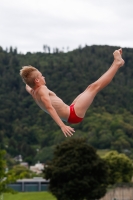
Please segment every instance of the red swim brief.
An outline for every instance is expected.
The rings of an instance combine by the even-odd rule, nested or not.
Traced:
[[[70,106],[70,114],[68,120],[69,123],[74,124],[81,122],[83,119],[83,118],[78,117],[75,112],[74,108],[74,104],[73,104],[71,105]]]

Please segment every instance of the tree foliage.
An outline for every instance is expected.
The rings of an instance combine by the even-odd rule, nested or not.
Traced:
[[[0,150],[0,196],[4,193],[9,192],[13,193],[15,192],[11,189],[7,187],[8,184],[15,181],[17,179],[13,176],[14,175],[8,172],[6,172],[6,162],[4,158],[4,156],[6,152],[2,150]]]
[[[126,183],[131,182],[133,174],[133,161],[126,156],[126,155],[121,153],[120,155],[117,151],[111,151],[107,153],[104,157],[104,158],[106,161],[109,167],[109,183],[111,184],[122,183]]]
[[[14,175],[16,178],[16,179],[31,178],[35,176],[36,176],[36,174],[32,172],[27,168],[24,166],[18,165],[17,165],[13,166],[13,167],[10,171],[9,173]]]
[[[72,139],[64,142],[57,146],[55,150],[53,159],[44,170],[45,176],[46,179],[50,179],[50,191],[55,195],[58,200],[82,200],[84,199],[89,200],[98,199],[103,196],[106,192],[107,182],[108,179],[107,166],[103,159],[102,159],[96,154],[96,150],[92,147],[88,145],[86,139]]]

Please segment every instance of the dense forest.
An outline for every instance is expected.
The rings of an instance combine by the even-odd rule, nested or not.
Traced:
[[[72,51],[65,53],[57,49],[52,53],[48,51],[32,53],[28,52],[26,54],[18,53],[16,47],[15,49],[11,48],[4,50],[0,47],[0,120],[0,145],[2,149],[6,149],[9,154],[13,157],[18,155],[22,155],[24,161],[31,163],[39,160],[44,162],[51,159],[54,146],[58,144],[63,140],[67,140],[55,122],[35,104],[31,96],[26,92],[24,83],[22,81],[19,72],[22,66],[31,65],[39,69],[43,74],[45,76],[48,88],[54,91],[65,103],[70,104],[76,96],[80,93],[90,84],[99,78],[109,67],[113,61],[113,51],[120,47],[104,46],[86,46],[83,48],[80,47]],[[129,152],[132,156],[133,144],[133,69],[132,65],[133,61],[133,48],[123,48],[123,57],[125,61],[125,65],[120,69],[110,85],[109,85],[97,95],[93,103],[87,113],[82,123],[73,126],[76,132],[73,137],[87,137],[88,143],[98,149],[115,149],[121,152],[122,151]]]

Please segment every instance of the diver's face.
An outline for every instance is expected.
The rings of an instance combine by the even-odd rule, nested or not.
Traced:
[[[44,84],[46,84],[45,78],[42,74],[42,73],[38,71],[37,74],[37,78],[35,79],[37,79],[39,83]]]

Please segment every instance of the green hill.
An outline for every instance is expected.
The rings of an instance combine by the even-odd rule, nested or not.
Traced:
[[[24,160],[31,163],[39,160],[44,162],[50,159],[55,145],[66,139],[60,129],[51,118],[51,117],[38,108],[29,94],[25,90],[25,86],[20,77],[19,72],[22,66],[27,65],[32,65],[40,70],[46,78],[48,88],[52,90],[67,103],[70,104],[76,96],[80,93],[90,84],[99,78],[109,67],[113,61],[113,51],[120,47],[102,46],[87,46],[83,48],[79,48],[71,52],[65,53],[57,51],[53,54],[40,52],[23,54],[17,53],[17,49],[10,48],[9,50],[4,50],[0,47],[0,81],[1,85],[0,90],[0,128],[1,148],[7,148],[8,153],[12,156],[15,156],[21,154]],[[99,93],[87,113],[85,118],[82,123],[74,126],[76,131],[73,137],[87,137],[90,144],[99,149],[116,149],[119,151],[127,150],[132,152],[133,144],[133,91],[133,70],[132,66],[133,60],[133,48],[123,48],[123,57],[125,61],[125,65],[120,69],[110,85]],[[35,150],[39,148],[39,152]]]

